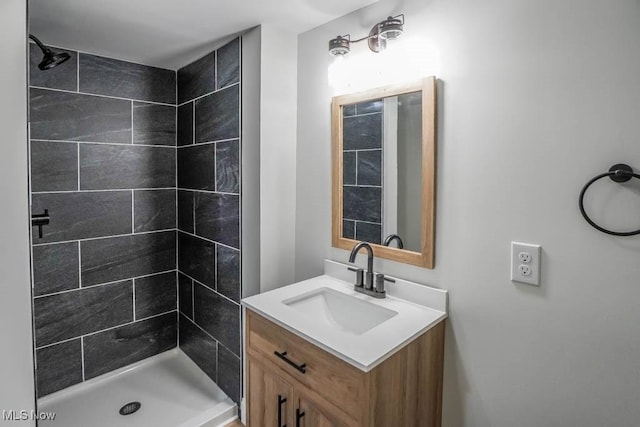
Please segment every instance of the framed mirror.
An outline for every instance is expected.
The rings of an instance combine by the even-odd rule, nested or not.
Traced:
[[[359,240],[371,243],[375,256],[434,269],[435,215],[436,77],[429,77],[413,83],[388,86],[332,98],[332,245],[349,251]]]

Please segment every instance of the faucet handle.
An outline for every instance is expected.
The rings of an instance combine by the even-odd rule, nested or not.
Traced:
[[[384,282],[386,281],[391,283],[395,283],[395,279],[390,278],[386,277],[383,273],[375,273],[375,292],[380,293],[386,293],[384,286]]]
[[[348,270],[356,273],[356,277],[354,285],[354,287],[359,288],[363,288],[364,284],[364,270],[361,268],[348,267]]]

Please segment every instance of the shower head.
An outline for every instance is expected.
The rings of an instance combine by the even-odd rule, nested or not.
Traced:
[[[70,55],[65,52],[56,52],[49,48],[44,45],[39,39],[34,36],[30,34],[29,37],[31,39],[35,42],[42,51],[44,55],[42,61],[38,65],[39,70],[48,70],[53,68],[57,66],[70,59]]]

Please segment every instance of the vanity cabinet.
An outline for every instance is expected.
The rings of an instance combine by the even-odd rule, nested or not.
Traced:
[[[444,339],[444,321],[438,323],[367,373],[359,369],[279,326],[247,308],[246,322],[247,390],[247,415],[249,427],[327,427],[331,426],[358,427],[419,426],[423,427],[441,426],[441,413]]]

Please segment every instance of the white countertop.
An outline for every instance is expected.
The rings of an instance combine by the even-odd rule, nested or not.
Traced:
[[[387,283],[387,298],[378,299],[353,291],[353,284],[332,276],[344,278],[354,275],[346,270],[347,265],[331,261],[326,261],[324,275],[243,299],[241,304],[246,308],[256,312],[293,333],[305,339],[365,372],[369,371],[417,337],[447,317],[447,292],[399,279],[394,283]],[[394,311],[398,314],[360,335],[332,328],[283,303],[282,302],[322,287],[328,288]]]

